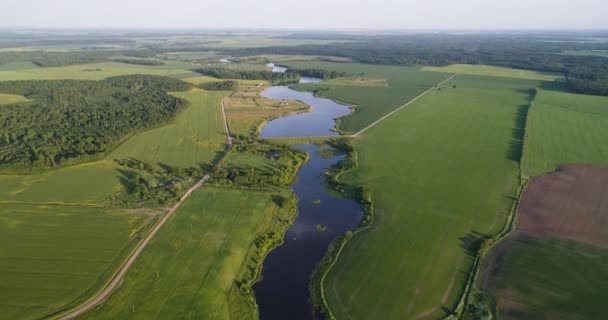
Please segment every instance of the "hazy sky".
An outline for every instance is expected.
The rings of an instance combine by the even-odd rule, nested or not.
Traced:
[[[602,0],[303,0],[150,0],[0,0],[0,27],[146,28],[238,28],[357,29],[608,29],[608,0]]]

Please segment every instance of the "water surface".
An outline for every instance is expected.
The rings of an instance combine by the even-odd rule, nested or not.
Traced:
[[[313,319],[312,308],[310,304],[309,277],[325,253],[329,244],[338,236],[343,234],[348,230],[352,230],[359,222],[362,216],[362,212],[357,202],[351,199],[341,198],[330,194],[323,184],[325,179],[322,175],[325,169],[343,159],[344,155],[334,156],[330,158],[325,158],[316,153],[319,147],[310,144],[298,146],[298,149],[306,151],[310,154],[310,161],[302,167],[297,175],[297,181],[292,187],[298,198],[298,216],[284,237],[285,242],[279,247],[269,253],[263,264],[262,275],[262,280],[254,285],[253,288],[260,313],[260,320],[286,320]],[[328,228],[323,231],[317,230],[317,225],[323,225]],[[316,200],[321,201],[315,205]]]

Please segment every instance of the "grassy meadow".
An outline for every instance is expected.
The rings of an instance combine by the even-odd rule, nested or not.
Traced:
[[[557,74],[542,72],[494,66],[484,65],[456,64],[446,66],[438,67],[427,66],[422,68],[423,71],[449,73],[471,75],[489,76],[496,77],[502,77],[533,80],[551,81],[563,78],[562,74]]]
[[[324,288],[330,307],[336,318],[381,319],[431,319],[444,317],[457,303],[472,265],[475,244],[480,235],[495,233],[503,227],[519,185],[519,163],[525,113],[530,97],[530,90],[538,85],[537,81],[471,76],[457,76],[446,84],[370,129],[352,142],[357,147],[359,167],[341,177],[347,183],[370,186],[373,194],[375,218],[374,225],[351,238],[325,282]]]
[[[230,133],[234,136],[257,136],[259,129],[263,123],[272,119],[292,113],[297,112],[301,112],[309,110],[309,106],[299,101],[278,101],[262,97],[258,94],[264,90],[267,86],[241,84],[239,88],[228,96],[224,101],[227,119]]]
[[[416,67],[385,66],[342,63],[320,62],[285,62],[290,67],[303,69],[310,68],[334,70],[351,74],[361,75],[375,81],[358,81],[356,85],[352,85],[353,80],[334,80],[318,83],[297,85],[301,90],[316,91],[319,95],[341,101],[356,106],[352,114],[340,119],[339,130],[349,133],[357,132],[381,117],[392,111],[446,78],[450,75],[448,74],[422,71]]]
[[[65,307],[82,301],[82,297],[90,295],[101,288],[140,238],[142,231],[151,220],[150,212],[128,213],[88,206],[67,205],[19,204],[0,204],[0,302],[0,319],[39,319]]]
[[[277,195],[268,193],[210,188],[198,189],[163,228],[128,273],[122,286],[100,307],[80,318],[91,319],[116,319],[120,318],[139,319],[165,318],[216,319],[255,319],[257,315],[251,306],[252,300],[239,287],[237,282],[250,276],[250,269],[261,257],[255,255],[254,239],[271,231],[287,227],[293,212],[281,208],[273,201]]]
[[[608,145],[605,140],[608,135],[608,97],[581,95],[558,91],[540,89],[530,110],[527,122],[526,140],[522,165],[522,175],[530,177],[547,172],[554,171],[558,164],[587,163],[608,163]]]
[[[0,105],[4,104],[8,104],[31,101],[25,97],[20,95],[6,94],[0,94]]]

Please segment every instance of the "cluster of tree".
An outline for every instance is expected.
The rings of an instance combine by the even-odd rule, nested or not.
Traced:
[[[232,91],[238,88],[239,84],[238,81],[232,80],[227,80],[225,81],[209,82],[200,84],[199,87],[206,90],[221,91]]]
[[[246,154],[250,154],[265,157],[274,161],[274,166],[236,165],[232,165],[229,161],[217,167],[212,174],[212,183],[220,186],[229,187],[236,187],[254,189],[270,189],[287,186],[293,182],[300,166],[304,163],[308,161],[308,153],[283,145],[254,144],[235,145],[232,152]]]
[[[112,201],[113,205],[130,208],[139,207],[152,207],[163,206],[176,202],[185,189],[203,176],[203,168],[192,167],[184,168],[177,167],[161,164],[154,166],[146,162],[131,158],[127,159],[117,159],[114,161],[125,169],[120,169],[121,175],[121,182],[124,187],[124,191],[113,196]]]
[[[334,70],[318,69],[289,69],[290,72],[298,73],[302,77],[310,77],[323,79],[327,80],[328,79],[332,79],[340,77],[345,77],[350,75],[344,72],[339,72]]]
[[[345,57],[361,63],[393,65],[430,65],[439,66],[457,63],[472,64],[484,64],[548,72],[558,72],[566,75],[570,87],[579,93],[605,94],[608,83],[605,78],[608,67],[608,59],[604,57],[563,54],[566,50],[608,50],[608,43],[580,41],[581,35],[562,36],[539,34],[535,35],[517,34],[481,34],[459,35],[441,34],[429,35],[400,35],[367,37],[362,35],[356,38],[360,41],[340,42],[323,45],[284,46],[238,49],[230,52],[236,55],[285,54],[324,55]]]
[[[29,61],[41,67],[52,67],[69,65],[93,63],[99,62],[110,61],[111,56],[124,56],[145,58],[155,56],[152,51],[145,49],[125,49],[123,50],[93,50],[71,51],[9,51],[0,53],[0,64]]]
[[[120,58],[116,58],[111,60],[114,62],[121,63],[138,65],[151,66],[158,66],[165,65],[165,62],[157,60],[143,59],[138,59]]]
[[[99,157],[120,143],[133,132],[166,123],[185,107],[187,102],[167,94],[166,91],[185,91],[192,85],[175,79],[146,75],[134,75],[107,78],[101,81],[69,80],[10,81],[0,82],[0,93],[16,94],[26,96],[31,102],[4,105],[0,114],[0,162],[3,166],[19,168],[46,168]]]
[[[262,70],[244,70],[232,69],[221,67],[204,67],[192,70],[201,74],[221,79],[259,80],[265,80],[275,84],[282,84],[297,83],[300,79],[300,74],[293,72],[289,72],[281,73]]]

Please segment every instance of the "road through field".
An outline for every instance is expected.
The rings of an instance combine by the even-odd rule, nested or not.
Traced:
[[[389,117],[395,113],[406,107],[420,98],[424,96],[434,89],[439,87],[452,79],[457,75],[455,74],[451,75],[451,76],[437,84],[433,86],[424,92],[410,100],[408,102],[380,118],[361,130],[351,135],[346,136],[349,137],[353,137],[353,138],[358,136],[372,127]]]
[[[130,269],[141,253],[146,248],[149,243],[162,227],[175,213],[184,203],[187,198],[197,189],[201,187],[206,181],[210,179],[210,174],[205,174],[195,185],[188,189],[176,204],[171,208],[165,214],[137,247],[122,266],[117,274],[107,286],[93,298],[76,309],[67,314],[60,317],[59,319],[64,320],[73,319],[87,312],[105,300],[121,282],[126,274]],[[232,147],[232,141],[228,129],[227,120],[225,115],[223,98],[221,104],[222,113],[226,135],[228,150]]]

